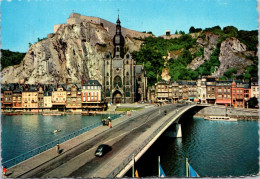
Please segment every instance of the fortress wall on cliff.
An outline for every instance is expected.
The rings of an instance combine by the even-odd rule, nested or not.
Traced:
[[[212,116],[225,116],[226,114],[230,117],[234,117],[234,118],[250,120],[252,119],[255,120],[259,118],[259,110],[257,109],[247,109],[239,108],[227,107],[217,106],[213,106],[211,107],[206,107],[200,110],[195,116],[199,117]]]
[[[75,14],[77,15],[71,15],[70,18],[67,19],[67,24],[74,24],[79,23],[83,21],[85,21],[90,22],[94,24],[99,24],[103,26],[109,33],[110,37],[113,38],[115,33],[116,28],[116,24],[110,22],[101,18],[88,16],[83,16],[79,14]],[[125,37],[127,35],[131,37],[135,37],[144,38],[152,35],[132,30],[122,27],[121,29],[122,31],[122,35]],[[58,25],[54,25],[54,33],[56,33],[58,29],[62,24],[56,24]]]

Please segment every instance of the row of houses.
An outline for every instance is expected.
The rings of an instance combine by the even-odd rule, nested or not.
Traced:
[[[244,108],[248,106],[248,101],[252,98],[259,98],[259,92],[258,79],[254,78],[247,82],[239,80],[229,80],[221,81],[214,77],[203,77],[195,81],[175,81],[169,82],[163,81],[156,83],[150,91],[149,97],[152,102],[170,102],[174,103],[184,101],[191,101],[200,103],[205,104],[215,104],[229,106]]]
[[[38,112],[39,111],[54,109],[64,111],[68,109],[75,110],[91,111],[92,110],[103,110],[107,107],[102,98],[102,87],[100,83],[96,80],[89,80],[84,84],[58,84],[54,85],[48,84],[41,84],[35,85],[23,84],[23,85],[11,83],[12,84],[1,84],[1,100],[2,110],[8,110],[13,109],[17,110]]]

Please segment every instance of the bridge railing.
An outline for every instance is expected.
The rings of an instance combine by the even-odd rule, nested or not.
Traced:
[[[145,140],[142,144],[129,155],[123,162],[107,176],[109,178],[115,178],[119,173],[121,171],[132,161],[133,156],[135,156],[150,142],[163,128],[167,125],[168,121],[172,120],[172,118],[176,116],[176,115],[187,107],[188,106],[180,107],[178,111],[175,111],[175,113],[171,115],[167,121],[166,121],[158,128],[146,139]]]
[[[93,129],[103,124],[102,123],[101,121],[92,125],[81,129],[77,131],[67,135],[63,137],[48,143],[30,151],[20,155],[16,157],[6,161],[2,163],[2,165],[8,168],[9,168],[22,162],[45,151],[55,146],[59,143],[59,144],[71,139],[77,136]],[[109,119],[113,120],[121,116],[121,114],[116,114],[110,117],[112,118]]]

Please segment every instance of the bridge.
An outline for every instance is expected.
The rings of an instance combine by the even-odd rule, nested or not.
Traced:
[[[97,177],[106,178],[123,177],[128,170],[132,167],[134,159],[136,162],[149,148],[172,124],[176,124],[176,135],[180,135],[180,126],[177,124],[181,116],[186,112],[192,108],[197,107],[197,105],[175,105],[171,104],[157,107],[153,106],[149,107],[142,110],[133,112],[131,116],[122,116],[112,121],[112,128],[108,128],[107,126],[99,126],[91,130],[60,144],[61,150],[61,154],[57,154],[55,146],[41,153],[9,168],[7,174],[9,178],[56,177],[60,178],[65,177]],[[96,149],[101,144],[107,144],[113,147],[111,151],[101,158],[95,157],[94,153]],[[168,111],[167,115],[164,115],[164,110]],[[199,107],[207,107],[202,105]]]

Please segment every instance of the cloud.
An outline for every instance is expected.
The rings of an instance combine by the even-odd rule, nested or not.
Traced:
[[[8,0],[6,1],[11,2],[13,0]]]

